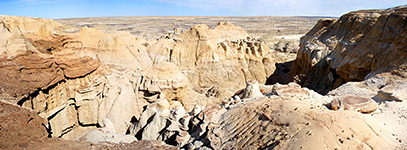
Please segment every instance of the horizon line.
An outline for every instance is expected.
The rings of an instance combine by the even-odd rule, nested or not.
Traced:
[[[89,19],[96,18],[101,19],[106,18],[338,18],[340,17],[332,16],[105,16],[103,17],[80,17],[64,18],[52,19],[55,20],[74,19]],[[35,16],[34,18],[36,18]]]

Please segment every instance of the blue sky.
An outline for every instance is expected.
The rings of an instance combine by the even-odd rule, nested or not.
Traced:
[[[0,0],[0,15],[6,15],[25,16],[47,18],[53,19],[64,18],[91,17],[118,16],[339,16],[353,10],[368,9],[384,9],[390,7],[407,4],[405,0]]]

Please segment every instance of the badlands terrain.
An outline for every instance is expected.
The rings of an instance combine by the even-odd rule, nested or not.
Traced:
[[[397,149],[406,149],[407,145],[407,50],[407,5],[383,10],[362,10],[348,13],[338,18],[290,17],[131,17],[105,18],[87,18],[52,20],[37,18],[9,16],[0,16],[0,149],[184,149],[188,150],[223,149]]]
[[[289,48],[285,51],[292,51],[298,49],[299,42],[299,38],[307,33],[316,23],[321,18],[315,17],[204,17],[199,17],[117,17],[95,18],[84,18],[62,19],[55,20],[58,22],[63,24],[68,28],[64,32],[76,32],[81,28],[85,26],[91,27],[105,32],[116,31],[126,31],[138,38],[157,38],[165,35],[169,33],[179,32],[188,30],[193,26],[199,24],[205,24],[212,28],[216,26],[220,22],[228,22],[241,27],[253,37],[263,40],[271,47],[275,47],[278,49]]]

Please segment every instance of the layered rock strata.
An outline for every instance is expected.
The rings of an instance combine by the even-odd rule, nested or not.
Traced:
[[[344,15],[337,19],[323,19],[319,21],[315,27],[302,37],[297,57],[295,61],[277,66],[277,74],[271,77],[281,77],[278,79],[284,79],[284,83],[295,81],[302,85],[315,90],[320,93],[332,96],[339,96],[339,99],[333,101],[334,107],[342,104],[338,104],[344,102],[341,107],[345,109],[354,109],[353,107],[358,105],[358,110],[362,112],[372,112],[372,116],[376,119],[382,122],[385,127],[392,131],[393,135],[398,138],[398,142],[405,145],[406,133],[402,128],[404,121],[402,113],[406,112],[405,106],[406,92],[406,75],[405,66],[406,58],[405,48],[406,34],[405,26],[407,10],[405,6],[401,6],[382,10],[364,10],[351,12]],[[276,80],[270,79],[271,83],[276,82]],[[357,101],[363,103],[352,104]],[[352,95],[351,97],[345,95]]]
[[[405,6],[386,10],[375,10],[351,12],[338,19],[322,19],[302,40],[296,61],[282,65],[275,65],[276,61],[283,61],[261,41],[250,37],[242,28],[223,22],[212,29],[205,25],[196,25],[187,31],[153,40],[138,39],[126,32],[115,32],[107,33],[85,27],[75,33],[61,32],[63,26],[50,20],[1,16],[0,34],[0,99],[34,110],[30,114],[39,114],[32,119],[45,118],[43,128],[51,136],[97,143],[111,144],[136,143],[135,140],[156,140],[185,149],[302,149],[392,149],[395,145],[395,136],[399,142],[404,141],[403,135],[407,135],[401,124],[407,122],[400,118],[406,111],[405,106],[406,98],[403,44],[404,36]],[[297,83],[264,85],[267,79],[276,69],[284,75],[291,74]],[[299,85],[306,86],[326,95],[326,97]],[[399,117],[398,122],[388,120],[394,117]],[[286,67],[293,63],[293,68]]]
[[[405,5],[399,7],[392,8],[385,10],[366,10],[351,12],[342,16],[338,19],[324,19],[319,21],[315,27],[302,38],[299,51],[293,68],[292,73],[296,75],[303,85],[315,89],[321,93],[325,93],[349,81],[362,81],[384,73],[390,73],[395,79],[400,78],[405,78],[405,69],[406,55],[403,49],[405,49],[405,30],[404,26],[406,11]]]
[[[183,109],[191,111],[195,105],[207,106],[221,102],[222,98],[242,87],[239,83],[252,78],[264,82],[267,76],[272,73],[274,65],[267,46],[259,40],[248,38],[249,36],[244,30],[229,23],[221,23],[212,29],[205,25],[196,25],[189,30],[173,36],[151,41],[136,38],[127,32],[119,32],[105,33],[91,28],[85,27],[75,33],[61,32],[65,29],[61,24],[45,19],[5,16],[1,16],[1,58],[0,89],[1,99],[32,109],[49,121],[48,129],[52,137],[62,137],[66,139],[77,139],[93,133],[88,132],[103,125],[102,120],[107,119],[111,120],[117,134],[125,134],[131,125],[131,120],[139,120],[142,116],[143,107],[149,104],[164,100],[171,103],[176,102],[182,104]]]

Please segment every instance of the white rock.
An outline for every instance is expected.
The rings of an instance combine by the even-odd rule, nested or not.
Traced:
[[[116,133],[114,126],[114,125],[110,119],[106,118],[104,119],[103,120],[103,128],[99,128],[91,131],[86,134],[81,138],[80,139],[87,142],[96,143],[94,144],[110,142],[113,143],[130,143],[137,140],[134,136],[129,135],[117,134]]]
[[[243,94],[242,99],[245,99],[252,98],[265,96],[261,93],[258,82],[259,81],[253,80],[247,82],[246,88]]]
[[[163,111],[158,111],[154,116],[152,121],[145,127],[143,132],[142,135],[142,140],[157,140],[160,135],[160,133],[159,132],[163,130],[166,126],[167,120],[168,119],[170,115],[170,111],[168,110],[161,110]]]
[[[158,110],[156,109],[156,105],[154,104],[151,104],[147,105],[146,109],[142,114],[140,117],[139,121],[136,123],[133,130],[132,129],[130,135],[135,135],[143,128],[147,125],[147,123],[148,119],[152,117]]]
[[[202,110],[202,109],[199,105],[195,105],[192,111],[192,115],[195,116],[199,114]]]

